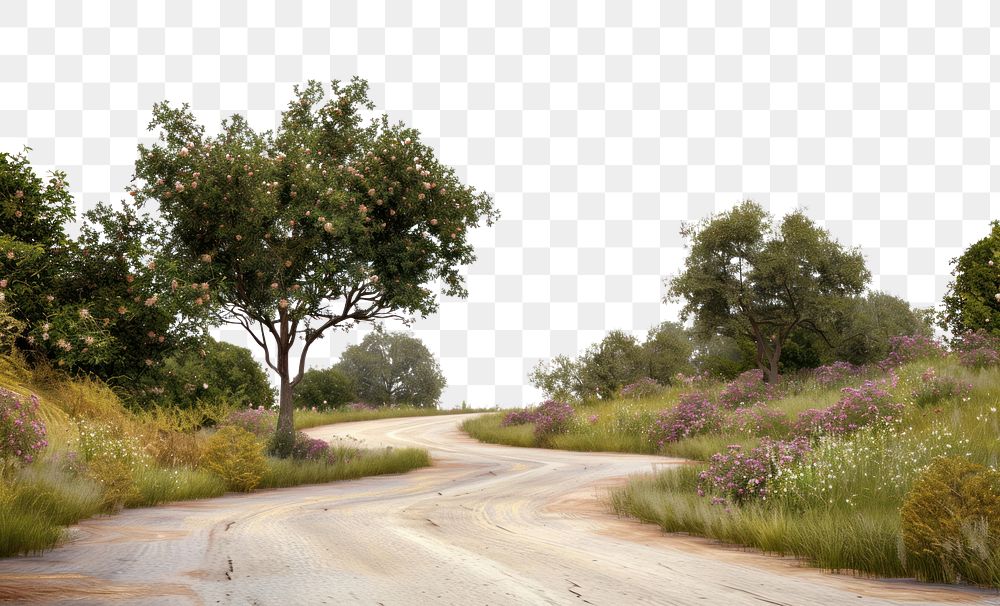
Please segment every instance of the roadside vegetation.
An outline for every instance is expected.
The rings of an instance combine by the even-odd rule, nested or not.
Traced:
[[[683,272],[667,284],[671,295],[686,302],[684,313],[693,326],[661,325],[643,343],[618,330],[574,359],[564,356],[538,366],[531,379],[552,399],[533,407],[485,416],[465,422],[463,428],[479,440],[518,446],[660,454],[690,460],[657,474],[636,477],[610,494],[610,507],[618,514],[659,525],[664,531],[686,533],[801,559],[828,570],[1000,588],[1000,224],[956,261],[956,276],[940,314],[910,308],[904,301],[883,293],[862,293],[868,274],[855,251],[844,250],[797,212],[772,229],[760,207],[747,203],[685,230],[693,244]],[[667,327],[674,355],[665,357],[649,344]],[[947,343],[932,337],[933,320],[952,333]]]

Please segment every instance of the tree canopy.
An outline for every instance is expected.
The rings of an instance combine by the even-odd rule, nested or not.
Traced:
[[[437,360],[420,340],[404,332],[377,330],[366,335],[360,344],[349,346],[343,353],[340,362],[334,367],[355,382],[358,397],[368,403],[377,405],[435,407],[446,383]]]
[[[683,299],[682,318],[693,318],[694,329],[703,339],[718,333],[735,339],[746,338],[754,344],[754,361],[770,381],[777,381],[782,348],[795,330],[808,330],[828,340],[824,320],[847,298],[861,293],[871,277],[858,249],[846,249],[800,211],[787,214],[778,226],[772,225],[772,217],[756,203],[747,201],[730,210],[685,227],[682,233],[690,240],[690,251],[681,274],[668,281],[668,299]]]
[[[382,116],[366,122],[363,114],[373,109],[366,82],[356,78],[349,83],[332,82],[329,96],[317,81],[298,88],[276,131],[255,132],[239,114],[223,121],[220,134],[209,137],[186,105],[174,107],[165,102],[155,106],[150,129],[158,131],[159,141],[150,146],[140,145],[132,193],[139,205],[156,204],[164,225],[157,246],[157,268],[171,290],[212,311],[216,322],[241,325],[265,351],[266,364],[280,377],[279,416],[275,450],[287,454],[293,438],[293,388],[302,378],[309,349],[329,328],[347,329],[359,323],[429,314],[437,308],[431,286],[438,285],[447,296],[466,296],[459,268],[476,258],[466,234],[482,222],[491,225],[497,215],[490,196],[463,185],[453,170],[439,163],[430,148],[419,141],[419,132]],[[290,358],[293,345],[300,344],[297,363]]]
[[[1000,222],[992,221],[989,235],[968,247],[961,256],[951,261],[954,266],[952,273],[954,277],[943,300],[943,309],[940,319],[941,326],[956,335],[972,330],[984,330],[994,334],[1000,334],[1000,272]]]

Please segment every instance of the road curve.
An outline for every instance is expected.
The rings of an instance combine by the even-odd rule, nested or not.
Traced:
[[[655,527],[619,519],[607,513],[601,501],[607,488],[630,474],[677,462],[660,457],[515,448],[480,444],[459,431],[460,416],[438,416],[341,424],[309,430],[312,435],[326,439],[350,435],[373,445],[418,446],[430,449],[436,465],[407,474],[277,490],[134,510],[81,523],[73,529],[74,540],[41,556],[0,560],[0,599],[19,603],[136,604],[498,604],[657,604],[787,604],[791,605],[953,603],[1000,604],[996,593],[831,575],[784,560],[718,547],[702,540],[663,536]]]

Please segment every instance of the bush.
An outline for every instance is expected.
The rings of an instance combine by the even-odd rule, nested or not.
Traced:
[[[553,435],[567,432],[571,427],[575,411],[573,407],[569,404],[551,400],[547,400],[538,406],[535,411],[535,436],[543,440]]]
[[[45,425],[38,417],[39,398],[33,395],[27,398],[0,387],[0,470],[5,459],[21,463],[31,463],[39,451],[47,446]]]
[[[723,428],[726,432],[747,434],[751,436],[770,437],[780,437],[786,435],[790,430],[790,422],[784,411],[764,406],[755,406],[734,410],[724,419]]]
[[[221,425],[226,426],[237,427],[252,434],[258,438],[266,440],[275,432],[277,421],[277,412],[260,406],[259,407],[233,411]]]
[[[940,358],[946,355],[947,351],[939,340],[923,335],[901,335],[889,338],[890,352],[887,358],[878,363],[879,369],[888,370],[901,366],[906,363],[920,359],[935,358]]]
[[[735,380],[726,385],[719,397],[719,405],[724,408],[732,409],[750,406],[774,399],[777,395],[776,386],[763,380],[763,373],[759,368],[741,373]]]
[[[996,586],[1000,584],[1000,472],[957,457],[939,458],[929,466],[914,483],[901,508],[901,529],[910,568],[927,580],[951,582],[962,581]]]
[[[254,434],[235,426],[227,426],[221,428],[208,439],[202,457],[202,466],[224,480],[229,490],[244,492],[251,491],[259,484],[267,469],[267,465],[262,445]]]
[[[319,410],[324,410],[340,407],[356,398],[356,386],[355,381],[336,368],[310,369],[303,376],[299,384],[295,387],[293,399],[295,408],[315,408]]]
[[[998,338],[981,329],[974,331],[967,331],[958,336],[953,343],[953,349],[957,354],[961,365],[971,368],[981,369],[997,365],[1000,360],[1000,355],[998,351],[1000,344]]]
[[[889,393],[884,389],[887,385],[887,381],[865,381],[860,388],[845,388],[841,390],[844,395],[836,404],[824,409],[811,409],[800,413],[794,428],[796,433],[802,435],[846,435],[879,421],[888,423],[898,419],[903,409],[903,404],[893,401]],[[889,382],[894,386],[898,378],[894,374]]]
[[[846,378],[856,375],[863,371],[863,368],[855,365],[849,362],[837,361],[831,364],[820,366],[812,370],[811,375],[815,382],[822,387],[826,387],[842,381]]]
[[[536,413],[533,409],[529,409],[524,409],[514,410],[505,414],[501,422],[501,426],[504,427],[534,423],[538,417]]]
[[[726,453],[717,453],[710,458],[709,468],[698,475],[698,492],[699,496],[714,495],[713,502],[720,503],[728,502],[739,504],[756,499],[765,499],[768,494],[768,483],[782,469],[786,468],[800,460],[811,450],[809,440],[805,438],[798,438],[791,441],[774,441],[766,440],[759,446],[745,453],[740,445],[730,445]]]
[[[321,439],[312,438],[304,432],[296,432],[294,444],[292,450],[292,457],[297,459],[310,460],[325,460],[330,451],[330,447],[329,443]]]
[[[721,422],[721,415],[717,406],[708,400],[706,396],[699,392],[692,392],[681,396],[678,404],[675,408],[661,411],[647,432],[650,442],[658,448],[662,448],[666,443],[678,441],[685,438],[719,429]]]
[[[658,395],[663,391],[663,387],[660,383],[653,379],[648,377],[644,377],[634,383],[628,384],[620,389],[619,394],[619,398],[625,398],[640,399],[652,397]]]
[[[911,393],[915,403],[920,406],[934,405],[946,399],[964,397],[971,393],[972,385],[968,383],[963,383],[951,377],[939,376],[933,367],[929,367],[920,375],[920,383]]]

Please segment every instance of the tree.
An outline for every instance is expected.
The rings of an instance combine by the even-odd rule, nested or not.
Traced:
[[[360,344],[349,346],[343,353],[340,361],[335,367],[353,380],[357,387],[357,395],[367,403],[398,406],[435,407],[446,382],[439,365],[431,353],[420,340],[404,332],[389,332],[379,329],[365,336]]]
[[[1000,334],[1000,222],[992,221],[989,235],[968,247],[960,257],[952,259],[954,280],[950,283],[943,301],[943,309],[939,320],[941,327],[956,335],[969,331],[982,329],[994,334]]]
[[[561,401],[576,400],[583,400],[590,394],[584,382],[582,372],[582,363],[566,355],[557,355],[550,361],[541,361],[534,367],[529,375],[530,382],[544,393],[549,399]]]
[[[839,359],[861,365],[886,359],[890,351],[889,337],[904,335],[915,335],[932,336],[933,332],[930,319],[924,310],[915,309],[902,299],[886,293],[877,291],[848,299],[843,310],[834,321],[833,332],[836,336],[835,346],[822,356],[825,363]],[[824,343],[817,343],[821,349]]]
[[[337,368],[327,368],[325,369],[311,369],[306,372],[294,393],[294,401],[296,408],[313,407],[324,409],[337,408],[357,398],[357,389],[355,381]]]
[[[647,339],[642,345],[647,368],[645,375],[663,385],[667,385],[674,381],[677,374],[690,372],[693,368],[691,361],[694,348],[690,334],[681,324],[674,322],[664,322],[648,330]]]
[[[225,401],[243,407],[272,406],[276,394],[268,379],[267,373],[253,357],[248,349],[208,337],[202,343],[192,344],[173,353],[144,377],[140,388],[131,390],[133,399],[148,399],[160,404],[185,408],[193,406],[199,401]]]
[[[154,107],[150,130],[159,129],[159,143],[140,147],[133,193],[138,204],[156,204],[165,227],[158,243],[158,268],[178,291],[188,292],[216,315],[214,321],[241,325],[264,350],[266,363],[280,378],[279,412],[274,451],[288,456],[293,443],[293,390],[303,377],[309,348],[331,328],[347,329],[359,323],[430,314],[437,302],[428,284],[441,284],[444,294],[465,297],[464,281],[457,268],[476,258],[466,233],[482,221],[490,225],[497,216],[490,197],[462,184],[452,169],[439,164],[430,148],[419,142],[419,132],[402,124],[390,125],[385,115],[363,126],[362,112],[373,109],[364,80],[355,79],[345,85],[334,80],[328,100],[319,82],[297,88],[276,132],[255,132],[239,114],[223,121],[220,135],[208,137],[186,105],[175,109],[165,102]],[[301,345],[297,365],[291,354],[295,344]]]
[[[599,342],[591,346],[581,357],[581,377],[588,393],[601,399],[611,398],[622,386],[632,383],[645,376],[648,368],[642,347],[635,337],[621,330],[612,330]]]
[[[729,211],[685,227],[681,233],[692,242],[682,273],[668,282],[668,300],[684,299],[682,318],[694,317],[694,328],[703,338],[719,333],[732,338],[745,337],[754,344],[754,362],[770,382],[778,381],[781,349],[795,330],[808,330],[830,341],[821,323],[845,298],[860,293],[871,278],[858,249],[846,249],[799,211],[786,215],[777,229],[771,225],[772,219],[758,204],[747,201]]]

